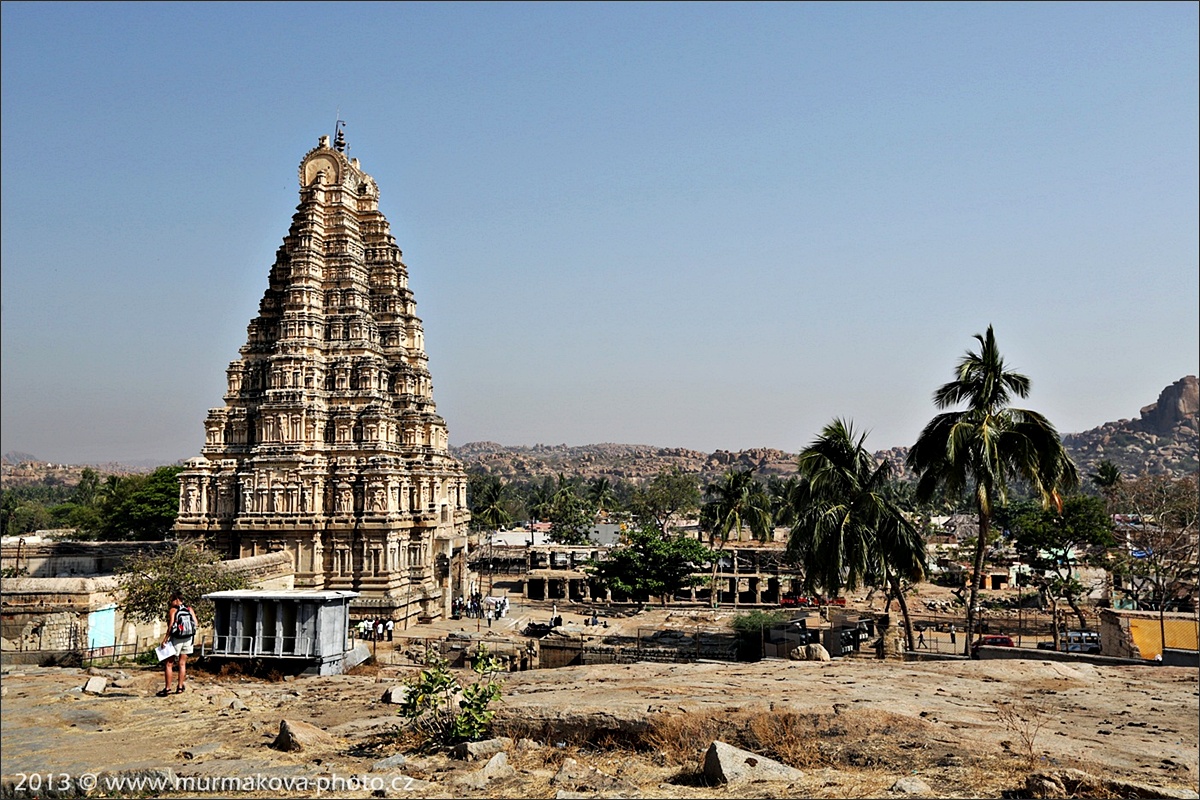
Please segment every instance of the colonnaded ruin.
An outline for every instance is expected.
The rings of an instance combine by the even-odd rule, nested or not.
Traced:
[[[360,591],[354,608],[397,618],[428,620],[447,614],[453,597],[467,588],[467,479],[461,464],[449,454],[447,426],[436,412],[423,337],[401,252],[379,207],[377,185],[346,152],[344,135],[339,125],[333,147],[325,135],[299,164],[300,204],[273,265],[257,317],[248,325],[248,340],[229,367],[225,407],[209,410],[202,456],[189,460],[181,477],[178,535],[200,536],[231,558],[284,550],[294,559],[296,588]]]

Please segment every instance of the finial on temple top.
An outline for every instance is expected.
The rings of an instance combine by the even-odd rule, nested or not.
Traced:
[[[336,122],[336,134],[334,146],[337,151],[344,153],[347,147],[344,135],[345,120],[338,119]]]

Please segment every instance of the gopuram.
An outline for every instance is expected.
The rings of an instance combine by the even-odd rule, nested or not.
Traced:
[[[354,612],[423,622],[448,615],[453,596],[464,593],[468,582],[466,475],[460,463],[449,454],[447,426],[436,412],[421,327],[400,250],[378,205],[378,185],[349,157],[340,124],[332,148],[324,135],[299,166],[300,203],[270,271],[269,283],[238,359],[228,366],[225,406],[208,411],[202,456],[189,460],[180,476],[180,505],[175,530],[179,537],[198,537],[231,559],[285,550],[293,558],[296,588],[360,591]]]

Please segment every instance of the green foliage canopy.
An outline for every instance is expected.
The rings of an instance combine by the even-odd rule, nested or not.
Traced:
[[[464,683],[448,666],[448,661],[430,653],[427,668],[405,682],[408,691],[399,713],[409,721],[409,726],[421,739],[419,746],[424,749],[448,747],[461,742],[478,740],[488,733],[495,711],[488,706],[501,697],[501,684],[498,679],[501,663],[481,644],[470,665],[477,678]]]
[[[955,380],[942,385],[933,395],[936,406],[943,409],[964,403],[966,408],[939,414],[925,426],[906,458],[907,466],[918,473],[917,500],[925,502],[943,488],[950,495],[972,494],[978,516],[980,529],[972,571],[964,651],[968,649],[974,633],[978,603],[978,587],[994,508],[1006,504],[1009,484],[1016,479],[1026,482],[1046,504],[1060,504],[1060,492],[1074,488],[1078,483],[1077,471],[1053,425],[1040,413],[1010,406],[1011,396],[1026,397],[1030,389],[1030,378],[1008,369],[996,343],[993,327],[989,325],[985,334],[973,337],[980,343],[978,352],[968,351],[957,364]]]
[[[103,495],[102,508],[103,522],[99,537],[104,540],[163,540],[174,525],[179,506],[179,487],[178,476],[183,468],[179,466],[163,466],[146,475],[134,475],[117,478],[112,475],[102,489]]]
[[[613,549],[605,559],[592,563],[587,569],[600,583],[628,596],[640,599],[659,597],[665,599],[681,589],[701,584],[705,580],[695,575],[696,571],[716,558],[717,554],[695,539],[686,536],[665,534],[652,521],[644,521],[641,526],[628,532],[625,544]]]
[[[676,467],[658,472],[647,484],[633,489],[630,505],[631,514],[641,521],[652,521],[663,534],[668,532],[672,521],[676,517],[698,509],[700,504],[700,493],[697,476],[686,473]]]
[[[171,593],[179,590],[187,604],[193,606],[201,622],[207,624],[212,623],[213,603],[202,599],[202,595],[212,592],[242,589],[246,587],[245,578],[224,568],[216,554],[189,542],[182,542],[169,552],[157,555],[144,553],[133,556],[126,560],[117,576],[120,608],[125,616],[138,622],[148,623],[158,619],[164,619]]]

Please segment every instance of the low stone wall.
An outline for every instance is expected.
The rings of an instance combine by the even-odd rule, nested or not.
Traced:
[[[1067,653],[1056,651],[1017,647],[980,646],[977,650],[979,660],[998,659],[1051,661],[1073,663],[1086,663],[1098,665],[1154,665],[1158,663],[1141,659],[1123,658],[1077,653]]]
[[[243,575],[250,586],[257,589],[280,591],[294,589],[294,568],[292,557],[286,552],[281,551],[221,562],[224,567],[231,572]]]
[[[155,554],[168,551],[175,546],[175,542],[84,542],[73,541],[6,544],[0,547],[0,568],[26,577],[43,578],[91,577],[113,574],[118,571],[125,560],[131,556],[142,553]]]
[[[723,641],[702,641],[698,650],[693,642],[677,646],[648,646],[603,644],[563,638],[558,640],[547,637],[539,642],[540,667],[549,668],[582,664],[622,664],[642,662],[677,663],[688,663],[700,660],[737,662],[737,642],[731,637]]]
[[[90,613],[118,603],[117,578],[113,575],[88,577],[19,577],[4,580],[0,597],[0,647],[3,663],[43,663],[48,657],[44,654],[82,651],[88,647]],[[250,586],[278,591],[294,587],[294,570],[290,556],[285,551],[223,562],[230,571],[244,575]],[[165,622],[135,623],[125,618],[118,610],[113,621],[114,644],[148,647],[162,638]],[[140,549],[173,547],[175,543],[101,543],[120,552],[102,558],[116,559],[115,563]],[[91,547],[98,543],[58,543],[47,547],[79,544]],[[103,561],[99,554],[93,554],[99,564]]]

